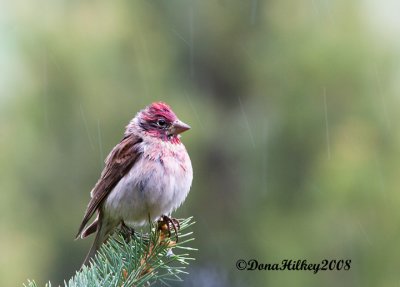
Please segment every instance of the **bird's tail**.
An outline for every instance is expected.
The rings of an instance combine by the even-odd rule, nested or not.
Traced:
[[[92,245],[82,265],[82,266],[87,265],[85,266],[89,266],[91,259],[93,259],[103,243],[106,241],[109,235],[110,231],[110,226],[99,216],[97,224],[97,231],[96,236]]]

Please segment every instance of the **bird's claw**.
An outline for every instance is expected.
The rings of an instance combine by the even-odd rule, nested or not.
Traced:
[[[121,224],[121,231],[122,235],[127,243],[128,242],[129,242],[131,238],[135,235],[135,230],[132,228],[128,226],[122,221]]]
[[[158,222],[158,229],[162,231],[166,231],[168,232],[168,236],[171,237],[171,225],[175,233],[176,241],[177,243],[178,241],[178,230],[180,229],[180,225],[179,221],[175,218],[171,218],[165,215],[162,215]]]

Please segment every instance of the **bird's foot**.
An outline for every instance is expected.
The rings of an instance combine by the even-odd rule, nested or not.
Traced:
[[[163,215],[158,221],[158,228],[164,235],[167,231],[169,237],[171,237],[171,225],[175,233],[176,241],[177,243],[178,241],[178,230],[180,229],[180,225],[179,221],[175,218],[171,218],[165,215]]]
[[[127,243],[128,242],[129,242],[131,238],[135,235],[135,233],[134,229],[128,226],[122,221],[121,222],[121,231],[122,235]]]

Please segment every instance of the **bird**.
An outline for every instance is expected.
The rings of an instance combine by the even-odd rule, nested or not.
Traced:
[[[95,238],[82,266],[88,265],[100,247],[118,226],[138,227],[147,224],[149,220],[153,222],[164,219],[170,221],[175,229],[174,222],[169,217],[185,200],[190,190],[193,178],[193,173],[191,161],[186,149],[181,140],[181,134],[191,128],[190,126],[178,119],[178,118],[169,105],[164,102],[154,102],[139,111],[126,127],[123,138],[111,151],[106,158],[104,168],[97,182],[91,191],[91,197],[77,234],[76,239],[85,237],[96,232]],[[92,223],[88,224],[90,220],[96,213],[96,217]]]

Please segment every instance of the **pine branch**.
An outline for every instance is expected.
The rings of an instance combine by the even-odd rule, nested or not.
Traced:
[[[168,236],[165,231],[160,231],[156,223],[150,225],[150,234],[135,233],[131,234],[121,231],[116,232],[100,249],[96,256],[91,262],[89,267],[85,266],[74,275],[68,282],[64,282],[64,287],[118,286],[131,287],[148,286],[156,282],[160,282],[168,286],[170,282],[177,281],[182,281],[181,275],[186,274],[185,268],[189,265],[189,261],[195,259],[190,257],[188,253],[178,254],[173,253],[182,250],[185,252],[198,250],[187,246],[187,243],[195,240],[192,236],[193,232],[184,231],[195,223],[190,216],[190,218],[179,220],[180,224],[180,229],[178,233],[179,239],[178,243],[174,242],[174,234],[173,230],[171,240]],[[26,287],[38,287],[34,281],[28,280],[28,283],[23,285]],[[50,281],[45,287],[52,287]]]

